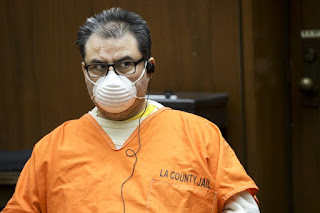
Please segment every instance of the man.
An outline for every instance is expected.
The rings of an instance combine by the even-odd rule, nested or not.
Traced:
[[[82,68],[89,94],[96,107],[79,119],[66,122],[46,136],[35,145],[32,156],[26,164],[20,176],[14,195],[2,213],[51,212],[57,213],[80,212],[223,212],[260,212],[254,197],[258,188],[246,173],[232,150],[223,138],[218,128],[207,120],[191,114],[167,108],[158,103],[145,98],[155,65],[155,59],[151,57],[151,42],[149,29],[146,23],[139,15],[117,8],[112,8],[88,19],[78,32],[77,44],[83,59]]]

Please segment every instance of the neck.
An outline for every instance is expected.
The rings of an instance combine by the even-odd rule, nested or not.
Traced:
[[[109,120],[122,121],[127,120],[137,115],[144,110],[145,110],[146,106],[146,101],[144,100],[139,100],[137,99],[133,106],[126,110],[126,111],[118,113],[111,113],[107,112],[102,109],[98,107],[98,116]]]

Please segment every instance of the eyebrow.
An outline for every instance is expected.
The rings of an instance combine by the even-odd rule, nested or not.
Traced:
[[[127,60],[134,60],[132,57],[127,55],[128,56],[125,56],[115,61],[114,63]]]
[[[133,60],[133,58],[132,57],[127,55],[128,56],[125,56],[113,62],[114,63],[115,63],[127,60]],[[102,61],[98,59],[92,59],[90,62],[90,64],[99,63],[103,63],[107,64],[107,62]]]
[[[106,63],[98,59],[92,59],[90,62],[90,64],[99,63]]]

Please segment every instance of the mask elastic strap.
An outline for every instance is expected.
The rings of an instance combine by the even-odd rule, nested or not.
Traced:
[[[143,76],[145,72],[146,68],[147,62],[145,62],[145,65],[143,70],[142,73],[137,80],[132,83],[132,86],[134,86]]]
[[[88,80],[93,84],[96,86],[98,85],[90,79],[87,73],[85,75]]]
[[[145,72],[146,68],[147,62],[145,62],[145,65],[142,73],[138,79],[134,82],[133,81],[132,86],[134,86],[143,76]],[[144,97],[139,97],[135,95],[135,98],[140,99],[147,99]]]
[[[90,98],[93,100],[95,96],[95,94],[93,94]]]
[[[141,97],[135,96],[135,98],[139,99],[143,100],[141,99],[146,99],[146,97]]]
[[[90,79],[87,73],[86,72],[85,76],[90,82],[96,86],[97,84]],[[95,94],[93,94],[90,98],[93,100],[95,96]]]

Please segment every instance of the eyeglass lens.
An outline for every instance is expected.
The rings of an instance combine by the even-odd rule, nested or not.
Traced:
[[[136,70],[136,66],[134,62],[121,62],[110,65],[103,63],[92,64],[87,66],[88,68],[88,73],[90,77],[102,77],[106,75],[108,71],[110,66],[112,66],[116,73],[120,75],[127,75],[134,74]]]

